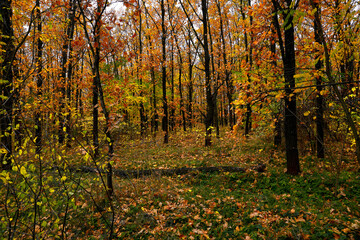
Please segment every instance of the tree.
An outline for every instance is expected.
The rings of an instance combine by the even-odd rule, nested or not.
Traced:
[[[327,42],[324,35],[324,31],[321,22],[320,15],[315,15],[315,20],[317,23],[318,28],[319,38],[322,44],[324,50],[326,75],[340,103],[342,109],[345,115],[346,121],[349,128],[352,132],[355,141],[355,145],[357,160],[360,164],[360,137],[357,128],[350,111],[348,106],[345,101],[333,77],[332,72],[332,66],[330,60],[330,53]],[[315,8],[316,10],[316,6],[315,1],[311,0],[311,4],[314,10]]]
[[[76,7],[75,0],[69,0],[69,4],[68,13],[68,20],[65,28],[64,41],[62,48],[61,67],[61,72],[60,76],[61,84],[60,90],[61,94],[60,102],[59,117],[59,121],[60,125],[59,130],[59,143],[62,144],[65,139],[65,134],[67,131],[67,140],[69,145],[70,119],[71,113],[70,108],[71,88],[72,66],[71,62],[72,50],[72,43],[75,27],[75,21]],[[65,100],[67,100],[68,107],[65,109]],[[63,112],[67,108],[67,113]],[[68,84],[67,89],[65,88]]]
[[[276,11],[281,11],[284,23],[283,27],[284,31],[284,42],[282,39],[282,33],[277,18],[275,21],[282,58],[283,64],[283,69],[285,81],[285,115],[284,122],[286,151],[287,167],[287,173],[294,175],[296,175],[300,172],[299,155],[298,155],[297,138],[296,94],[294,93],[295,81],[294,77],[296,68],[295,53],[295,46],[294,25],[293,21],[294,17],[294,13],[300,1],[286,0],[283,8],[277,0],[271,0]]]
[[[13,91],[13,62],[15,58],[15,54],[14,37],[12,21],[12,0],[6,0],[0,2],[0,34],[1,32],[0,41],[1,45],[0,62],[0,84],[1,88],[0,97],[0,138],[1,142],[0,151],[1,149],[0,156],[1,165],[3,169],[11,169],[12,141],[12,133],[13,103],[14,99],[12,89]]]
[[[324,158],[325,153],[324,148],[324,106],[323,108],[324,103],[324,99],[321,91],[323,90],[322,83],[322,78],[320,74],[317,74],[316,79],[317,90],[316,101],[316,140],[317,158]],[[315,42],[320,45],[321,45],[320,31],[320,27],[316,19],[321,19],[321,9],[319,3],[315,3],[314,9],[316,9],[314,22],[314,26]],[[320,58],[322,56],[318,53],[315,57],[316,59],[315,70],[319,72],[322,68],[322,62]]]
[[[162,57],[161,61],[162,81],[162,91],[163,99],[162,97],[163,105],[163,113],[164,115],[162,121],[162,129],[164,132],[164,143],[168,143],[169,141],[169,115],[168,111],[167,90],[167,76],[166,61],[167,57],[166,56],[166,45],[167,31],[165,19],[166,12],[165,9],[165,4],[164,0],[161,0],[160,4],[161,12],[161,35]]]

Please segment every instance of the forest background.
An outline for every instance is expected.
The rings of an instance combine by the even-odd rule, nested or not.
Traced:
[[[356,239],[359,235],[359,165],[360,161],[359,108],[360,40],[359,1],[355,0],[257,0],[198,0],[118,1],[106,0],[5,0],[0,3],[0,64],[0,105],[1,215],[0,234],[9,239],[24,238],[140,238],[289,238],[295,239],[342,238]]]

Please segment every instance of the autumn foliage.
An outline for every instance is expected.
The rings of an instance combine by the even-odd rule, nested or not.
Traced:
[[[338,239],[345,236],[353,240],[359,236],[358,210],[325,206],[338,218],[317,220],[320,213],[311,212],[318,205],[310,190],[306,191],[313,204],[310,208],[293,206],[290,200],[303,185],[298,181],[322,181],[315,184],[328,204],[344,198],[351,207],[358,199],[358,189],[350,186],[360,181],[352,171],[359,169],[360,157],[359,107],[360,45],[360,9],[356,0],[283,0],[235,1],[213,0],[131,0],[127,1],[99,0],[3,0],[0,4],[0,164],[1,168],[0,233],[8,238],[66,238],[77,237],[132,238],[131,229],[141,238],[218,238],[278,238],[285,237],[309,239],[321,224],[328,224],[331,231],[318,236]],[[258,163],[268,164],[268,173],[222,173],[210,175],[225,184],[220,190],[201,173],[181,177],[155,178],[155,182],[139,181],[140,193],[128,186],[133,183],[117,179],[113,174],[116,169],[122,170],[217,166],[243,166],[247,169]],[[231,180],[240,190],[242,181],[247,187],[258,189],[242,197],[231,185]],[[94,213],[84,226],[77,225],[72,219],[79,219],[90,210]],[[267,223],[286,223],[286,229],[276,235]],[[217,188],[210,198],[199,185],[203,179],[207,187]],[[234,220],[229,212],[241,212],[247,218]],[[281,200],[291,204],[281,209],[274,201]],[[292,181],[290,193],[285,189],[286,181]],[[350,214],[348,220],[340,213],[342,209]],[[189,211],[190,217],[183,217],[181,211]],[[266,192],[266,185],[271,185],[272,193]],[[316,222],[315,229],[305,223]],[[322,173],[333,180],[324,180]],[[190,193],[196,188],[199,194]],[[280,181],[273,174],[281,175]]]

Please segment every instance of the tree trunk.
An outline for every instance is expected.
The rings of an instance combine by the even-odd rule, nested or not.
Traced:
[[[283,44],[279,25],[275,17],[275,23],[277,30],[284,68],[285,88],[285,117],[284,121],[285,137],[286,150],[287,168],[287,173],[294,175],[300,174],[300,168],[298,151],[297,144],[297,128],[296,105],[296,95],[293,90],[295,86],[295,80],[294,78],[296,65],[295,56],[294,32],[293,19],[294,10],[292,7],[292,0],[286,0],[287,7],[286,9],[282,9],[284,22],[284,44]],[[279,10],[281,8],[277,0],[272,0],[275,10]]]
[[[193,101],[193,83],[192,79],[193,71],[192,54],[191,51],[191,39],[190,25],[188,29],[188,34],[189,40],[187,41],[188,43],[188,66],[189,64],[188,73],[188,104],[187,108],[188,118],[189,128],[192,129],[193,111],[192,107]]]
[[[164,132],[164,143],[168,143],[169,141],[169,126],[168,105],[166,93],[167,91],[166,86],[167,88],[166,61],[166,37],[165,16],[165,5],[164,0],[161,0],[161,25],[162,33],[161,37],[162,49],[162,63],[161,61],[162,67],[162,83],[163,103],[163,109],[164,115],[162,121],[162,129]]]
[[[143,80],[142,73],[140,77],[139,76],[139,65],[141,68],[142,64],[142,60],[143,56],[142,57],[143,52],[143,48],[142,33],[143,32],[142,27],[142,13],[140,10],[139,17],[139,29],[138,33],[139,49],[138,63],[139,61],[137,72],[138,77],[140,86],[140,96],[142,99],[143,93]],[[139,112],[140,114],[140,131],[142,137],[145,133],[146,129],[146,118],[144,104],[142,100],[140,102]],[[140,6],[140,1],[138,1],[138,6]]]
[[[207,0],[201,0],[202,17],[203,33],[203,43],[204,57],[205,79],[206,104],[205,129],[206,127],[205,142],[205,146],[211,146],[212,144],[211,136],[213,124],[215,109],[214,101],[212,91],[212,86],[210,66],[210,56],[208,38],[208,16],[207,18],[208,13]]]
[[[71,95],[70,84],[71,80],[70,79],[72,72],[72,67],[70,63],[67,68],[68,62],[72,60],[70,59],[71,55],[70,53],[72,49],[71,45],[71,41],[73,37],[75,24],[75,9],[76,5],[74,0],[69,1],[70,8],[68,16],[69,21],[66,27],[66,32],[63,46],[62,46],[61,69],[60,76],[61,84],[60,93],[61,91],[59,114],[59,123],[60,123],[58,135],[59,144],[63,144],[65,140],[65,134],[67,135],[66,138],[67,142],[69,139],[69,135],[70,131],[69,126],[70,128],[69,120],[70,122],[70,109],[65,107],[65,98],[70,105],[70,93]],[[66,109],[68,110],[68,114],[64,114],[64,110]],[[68,89],[66,89],[66,85],[68,85]],[[64,115],[68,115],[65,118]]]
[[[246,90],[246,95],[248,100],[250,98],[250,94],[249,93],[251,80],[250,75],[250,73],[252,69],[252,46],[253,38],[251,30],[250,33],[250,44],[248,40],[248,35],[246,31],[244,33],[244,37],[246,53],[246,62],[248,65],[248,71],[247,75],[248,81],[248,86]],[[248,137],[252,126],[251,121],[251,117],[252,111],[251,104],[249,101],[246,105],[245,122],[245,130],[244,134],[247,138]],[[243,20],[245,21],[245,13],[242,8],[241,8]],[[252,16],[250,16],[250,27],[251,27],[253,20]],[[251,2],[249,0],[248,2],[248,6],[251,6]]]
[[[322,84],[322,78],[319,74],[316,78],[317,91],[316,100],[316,141],[317,157],[320,158],[324,158],[325,155],[324,150],[324,115],[323,117],[324,110],[323,105],[324,99],[321,93],[323,89]],[[318,24],[316,20],[314,20],[314,27],[315,41],[319,44],[321,45],[321,42],[319,28]],[[322,68],[322,62],[320,59],[319,53],[314,57],[318,60],[317,61],[315,65],[315,71],[320,72]],[[316,6],[315,18],[321,19],[321,12],[320,7],[318,3],[317,2],[315,8]]]
[[[0,100],[0,137],[1,143],[0,147],[1,151],[0,154],[0,164],[3,169],[11,169],[12,141],[12,129],[13,107],[13,98],[12,94],[13,86],[13,71],[12,66],[15,56],[15,48],[13,40],[12,11],[11,0],[0,1],[0,30],[1,34],[0,38],[0,42],[4,43],[1,47],[0,57],[2,61],[0,65],[0,77],[3,81],[0,82],[0,95],[3,96]]]
[[[180,115],[182,116],[182,120],[183,130],[186,131],[186,115],[184,107],[183,91],[182,82],[182,75],[183,59],[181,54],[181,50],[175,33],[174,36],[174,37],[178,52],[179,58],[178,56],[179,72],[179,86],[180,104]]]
[[[175,127],[175,106],[174,102],[175,94],[174,74],[174,47],[172,42],[171,47],[171,96],[170,113],[170,118],[169,120],[171,131],[174,131]]]
[[[36,148],[35,152],[37,156],[41,153],[42,145],[42,121],[41,106],[42,90],[43,78],[41,74],[42,70],[43,43],[41,39],[42,29],[42,22],[40,10],[40,1],[36,0],[36,29],[38,36],[37,34],[36,49],[36,60],[35,58],[36,66],[36,80],[37,90],[36,94],[38,99],[38,105],[36,110],[35,111],[35,144]]]
[[[300,168],[298,152],[297,141],[297,133],[296,100],[296,95],[293,90],[295,86],[295,80],[294,78],[296,65],[295,54],[294,36],[293,15],[292,11],[289,9],[284,17],[286,22],[284,27],[285,31],[285,41],[284,39],[285,47],[285,58],[283,62],[284,66],[285,90],[286,93],[285,98],[285,118],[284,122],[285,126],[286,156],[287,162],[287,173],[294,175],[300,174]],[[289,7],[291,4],[291,0],[287,0]]]

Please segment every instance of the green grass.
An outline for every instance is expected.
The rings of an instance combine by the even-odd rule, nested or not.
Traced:
[[[98,174],[59,172],[48,169],[44,171],[41,179],[45,187],[42,189],[38,188],[40,179],[38,169],[31,171],[28,166],[28,176],[24,177],[18,172],[11,172],[12,185],[0,182],[0,208],[1,215],[0,236],[8,236],[9,223],[17,223],[14,237],[18,239],[30,239],[34,230],[38,238],[51,239],[61,238],[62,234],[69,239],[108,239],[110,227],[113,223],[114,237],[120,239],[360,239],[360,179],[357,162],[349,160],[334,166],[334,160],[319,160],[311,156],[305,156],[301,159],[302,173],[296,177],[285,174],[285,162],[283,152],[275,149],[271,144],[271,138],[264,136],[250,137],[247,141],[240,137],[223,136],[218,139],[214,138],[213,147],[203,147],[203,137],[201,131],[172,134],[169,144],[163,145],[161,137],[129,141],[117,141],[114,167],[121,169],[137,169],[212,166],[226,165],[247,168],[258,163],[265,163],[267,167],[266,173],[259,173],[249,170],[244,173],[207,173],[193,172],[185,175],[168,177],[151,176],[138,179],[126,179],[114,178],[115,195],[111,205],[105,194],[105,188]],[[61,151],[68,164],[80,164],[84,155],[76,149],[68,152]],[[39,204],[35,228],[33,228],[34,212],[34,198],[38,193]]]

